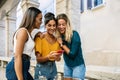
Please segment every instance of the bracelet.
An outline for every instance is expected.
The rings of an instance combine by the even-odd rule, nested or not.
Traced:
[[[60,47],[64,47],[62,46],[65,45],[65,43],[63,41],[61,45],[60,43]]]
[[[61,49],[63,46],[63,44],[60,44]]]

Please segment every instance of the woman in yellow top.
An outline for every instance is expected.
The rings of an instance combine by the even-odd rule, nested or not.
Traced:
[[[46,13],[44,17],[45,20],[44,21],[46,29],[47,30],[46,33],[45,32],[41,38],[41,36],[42,32],[39,37],[38,35],[35,39],[35,44],[36,42],[35,48],[36,56],[37,64],[35,70],[35,76],[34,74],[35,80],[41,79],[40,76],[43,76],[47,78],[47,80],[53,80],[55,77],[57,73],[57,71],[55,61],[59,61],[60,59],[60,54],[57,53],[58,50],[62,50],[61,49],[58,42],[57,41],[56,36],[55,38],[54,34],[56,31],[56,20],[54,16],[54,14],[49,12],[50,13]]]

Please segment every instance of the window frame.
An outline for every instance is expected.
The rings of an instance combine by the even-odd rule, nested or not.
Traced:
[[[87,8],[91,10],[93,10],[101,7],[105,5],[105,0],[102,0],[102,3],[95,6],[94,2],[96,1],[94,0],[87,0]]]
[[[80,12],[83,13],[84,11],[84,0],[80,0]]]

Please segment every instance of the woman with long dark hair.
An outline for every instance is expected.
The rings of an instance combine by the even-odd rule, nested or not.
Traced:
[[[14,55],[14,56],[10,62],[8,64],[6,68],[6,78],[9,80],[33,80],[33,78],[28,71],[29,71],[30,66],[30,62],[31,54],[34,53],[34,41],[32,37],[32,34],[31,34],[34,29],[39,29],[40,25],[42,22],[42,14],[40,10],[34,7],[31,7],[27,9],[24,15],[20,26],[15,33],[13,39],[14,51],[13,49]]]

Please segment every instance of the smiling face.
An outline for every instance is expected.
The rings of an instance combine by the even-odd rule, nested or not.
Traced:
[[[36,18],[35,21],[36,28],[38,28],[39,30],[41,23],[42,25],[42,13],[39,13]]]
[[[67,24],[65,20],[63,19],[59,19],[58,22],[58,26],[57,24],[58,30],[60,33],[60,34],[64,34],[66,30]]]
[[[56,24],[55,20],[51,20],[45,25],[46,27],[48,35],[49,34],[53,34],[56,30]]]

